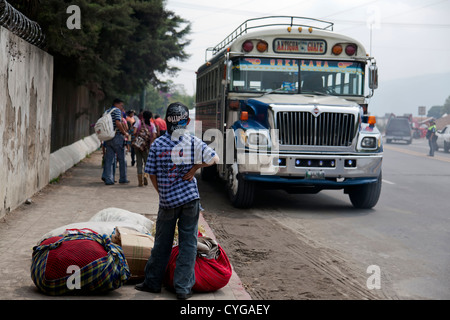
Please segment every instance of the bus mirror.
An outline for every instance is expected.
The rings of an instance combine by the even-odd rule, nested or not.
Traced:
[[[377,64],[373,64],[369,66],[369,88],[373,90],[378,88],[378,69],[376,65]]]
[[[227,60],[226,65],[227,66],[226,69],[226,78],[228,84],[231,80],[232,65],[232,61],[231,60]]]

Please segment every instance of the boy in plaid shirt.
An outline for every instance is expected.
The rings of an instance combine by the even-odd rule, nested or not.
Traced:
[[[155,243],[145,269],[145,279],[143,283],[136,285],[137,290],[146,291],[156,293],[160,292],[166,268],[171,254],[175,230],[178,221],[179,249],[173,283],[178,299],[188,299],[192,294],[191,289],[195,283],[194,269],[197,252],[197,242],[200,199],[196,180],[194,176],[197,170],[203,167],[210,166],[219,161],[218,157],[213,149],[209,148],[204,142],[188,133],[186,128],[190,121],[188,108],[180,103],[174,103],[168,106],[166,114],[167,132],[155,141],[151,146],[145,170],[149,175],[153,185],[158,192],[160,201],[156,228]]]

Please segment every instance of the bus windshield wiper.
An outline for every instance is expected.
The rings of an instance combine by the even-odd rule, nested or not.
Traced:
[[[327,96],[328,94],[324,92],[314,91],[310,91],[312,92],[306,91],[308,92],[301,92],[301,94],[312,94],[316,95]]]
[[[278,88],[273,90],[271,89],[267,89],[269,90],[265,92],[264,95],[276,93],[280,93],[295,94],[295,92],[291,92],[286,90],[282,88]]]

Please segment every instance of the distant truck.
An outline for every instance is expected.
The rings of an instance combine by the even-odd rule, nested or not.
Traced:
[[[408,144],[412,144],[413,135],[411,123],[408,117],[391,117],[386,127],[385,137],[387,143],[391,143],[394,141],[404,141]]]

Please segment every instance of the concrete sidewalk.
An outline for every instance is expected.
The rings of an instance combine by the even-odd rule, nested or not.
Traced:
[[[102,295],[50,297],[43,294],[38,291],[31,279],[30,272],[32,249],[44,234],[54,229],[68,224],[87,221],[100,210],[112,207],[119,208],[142,214],[154,221],[158,210],[158,195],[152,186],[137,188],[137,177],[136,168],[130,166],[130,160],[128,156],[128,178],[131,184],[121,185],[105,186],[101,179],[101,152],[97,151],[65,173],[56,184],[49,185],[31,199],[31,204],[25,204],[9,214],[0,223],[0,300],[45,300],[52,299],[121,300],[176,300],[175,294],[164,290],[159,294],[153,294],[134,290],[134,283],[128,283],[118,289]],[[251,299],[243,287],[237,275],[233,272],[230,283],[218,292],[194,294],[190,300],[247,300]],[[199,225],[204,227],[208,236],[215,237],[201,214]]]

